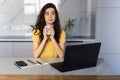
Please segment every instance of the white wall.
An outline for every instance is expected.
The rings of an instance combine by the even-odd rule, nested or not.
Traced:
[[[36,20],[36,15],[32,14],[34,15],[25,15],[24,12],[24,0],[1,0],[4,2],[0,2],[1,3],[0,6],[0,27],[7,26],[16,26],[26,24],[33,24]]]
[[[113,68],[119,75],[120,73],[120,34],[119,36],[120,32],[120,0],[98,0],[97,6],[96,21],[96,37],[97,41],[101,41],[102,43],[101,51],[100,52],[100,56],[104,57],[104,58]]]
[[[69,18],[75,18],[76,19],[74,27],[71,32],[71,35],[78,36],[91,36],[91,26],[88,25],[90,25],[89,22],[89,20],[87,24],[83,24],[85,23],[85,20],[81,20],[83,21],[80,23],[80,19],[83,15],[84,16],[88,18],[88,14],[86,14],[87,12],[87,0],[65,0],[65,1],[60,8],[59,15],[60,13],[60,18],[63,29],[65,25],[65,23],[68,19]]]
[[[18,1],[14,0],[2,0],[3,2],[3,4],[0,4],[0,26],[4,26],[9,25],[15,23],[13,24],[23,23],[23,20],[22,19],[24,18],[23,13],[24,10],[23,7],[20,6],[23,6],[23,0],[16,0]],[[17,20],[16,18],[17,16]]]

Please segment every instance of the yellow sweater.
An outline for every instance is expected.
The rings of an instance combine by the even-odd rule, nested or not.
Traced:
[[[57,56],[57,52],[51,40],[48,40],[40,56],[40,58],[56,58]],[[38,31],[37,29],[37,33],[39,33],[38,35],[36,35],[34,34],[35,30],[33,30],[32,35],[32,41],[35,41],[40,43],[41,42],[39,36],[40,33],[39,29]],[[59,41],[64,43],[66,40],[66,36],[64,31],[63,29],[60,35],[60,40]]]

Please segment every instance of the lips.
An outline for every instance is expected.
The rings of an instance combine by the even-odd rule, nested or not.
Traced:
[[[49,21],[53,21],[53,19],[49,19]]]

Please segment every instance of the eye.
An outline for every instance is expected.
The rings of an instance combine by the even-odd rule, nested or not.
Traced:
[[[52,12],[52,15],[55,15],[55,12]]]
[[[45,15],[49,15],[49,12],[46,12]]]

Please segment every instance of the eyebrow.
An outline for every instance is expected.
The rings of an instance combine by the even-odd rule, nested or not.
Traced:
[[[50,13],[46,11],[45,11],[45,13]],[[55,11],[51,11],[54,12],[55,14]]]

